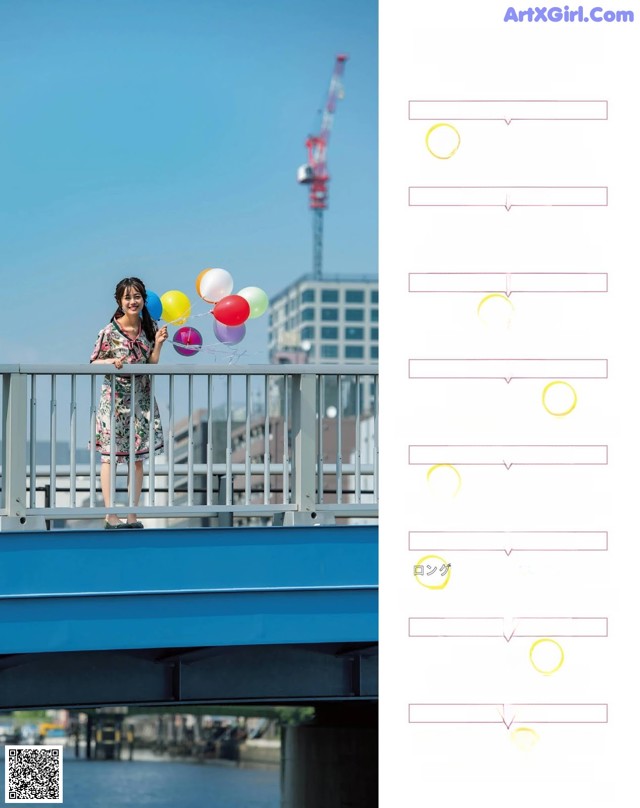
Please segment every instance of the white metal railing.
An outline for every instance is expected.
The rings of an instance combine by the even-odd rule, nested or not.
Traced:
[[[279,515],[286,523],[308,522],[323,514],[327,517],[377,517],[378,493],[377,368],[369,366],[287,365],[208,367],[129,365],[117,371],[104,365],[2,365],[2,493],[0,515],[3,529],[29,528],[36,519],[94,519],[112,512],[124,514],[130,511],[153,519],[217,517],[219,524],[230,524],[231,514],[238,518]],[[158,402],[164,435],[164,456],[149,455],[145,463],[142,499],[136,506],[133,484],[127,488],[128,465],[135,461],[134,410],[137,383],[131,384],[127,463],[116,463],[114,441],[111,445],[108,489],[112,508],[106,509],[99,484],[100,464],[95,448],[97,408],[103,381],[115,396],[116,377],[149,376],[152,399]],[[150,443],[156,445],[152,417]],[[115,430],[115,414],[111,412],[111,435]]]

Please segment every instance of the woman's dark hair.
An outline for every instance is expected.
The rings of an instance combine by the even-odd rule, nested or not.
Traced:
[[[118,306],[112,318],[119,317],[124,314],[121,304],[122,299],[127,289],[133,289],[142,295],[144,302],[142,310],[142,328],[148,340],[154,345],[157,328],[156,324],[150,315],[146,306],[147,296],[145,285],[139,278],[133,277],[128,277],[121,280],[116,287],[114,296]]]

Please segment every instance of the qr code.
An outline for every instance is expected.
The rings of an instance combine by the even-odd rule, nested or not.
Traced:
[[[61,745],[39,746],[20,745],[16,746],[6,745],[5,750],[5,803],[39,802],[44,803],[62,803],[62,787],[63,749]]]

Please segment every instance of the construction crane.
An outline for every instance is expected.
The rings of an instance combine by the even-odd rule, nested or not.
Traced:
[[[313,264],[312,273],[314,279],[320,279],[322,275],[323,227],[323,211],[328,207],[328,183],[330,178],[327,169],[327,152],[329,137],[337,103],[343,96],[342,77],[347,59],[347,54],[338,54],[336,60],[323,113],[320,134],[308,136],[305,144],[308,152],[308,162],[298,169],[297,178],[298,183],[309,185],[309,205],[312,212],[313,238]]]

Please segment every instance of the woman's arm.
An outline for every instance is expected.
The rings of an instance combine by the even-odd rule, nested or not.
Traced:
[[[163,343],[168,339],[168,333],[167,326],[164,326],[157,330],[155,337],[155,342],[154,347],[147,361],[149,364],[158,364]]]
[[[117,369],[121,369],[124,362],[124,360],[120,358],[108,358],[104,359],[96,359],[91,361],[91,364],[113,364]]]
[[[120,359],[113,356],[113,346],[109,326],[100,331],[92,352],[90,358],[90,364],[98,364],[115,365],[116,369],[121,369],[123,364],[126,360]]]

